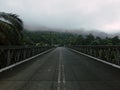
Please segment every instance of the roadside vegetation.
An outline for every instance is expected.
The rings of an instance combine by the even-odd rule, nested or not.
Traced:
[[[23,27],[23,23],[21,19],[19,18],[18,17],[16,14],[8,13],[0,12],[0,45],[20,45],[21,43],[22,37],[23,39],[22,33]]]

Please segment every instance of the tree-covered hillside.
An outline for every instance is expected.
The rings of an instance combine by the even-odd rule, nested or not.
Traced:
[[[99,35],[97,36],[93,34],[89,33],[90,34],[83,34],[83,33],[79,31],[79,33],[66,32],[62,31],[63,32],[56,32],[59,30],[49,31],[39,31],[41,30],[36,31],[32,31],[24,30],[23,26],[23,22],[22,21],[16,14],[0,12],[0,45],[33,45],[37,46],[54,45],[58,46],[71,45],[120,45],[120,40],[118,36],[115,36],[111,38],[108,37],[104,38],[99,36]]]
[[[61,46],[66,45],[120,45],[120,40],[118,36],[112,37],[113,38],[105,37],[107,38],[95,37],[95,36],[91,34],[85,35],[75,34],[64,32],[47,31],[46,31],[23,31],[24,39],[23,41],[25,45],[26,44],[41,45],[61,45],[59,46],[63,45]]]

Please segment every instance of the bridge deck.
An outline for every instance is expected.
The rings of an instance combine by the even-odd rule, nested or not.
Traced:
[[[13,69],[0,73],[0,90],[120,90],[120,69],[115,68],[97,61],[79,54],[71,51],[65,48],[60,47],[48,53],[38,57],[30,61],[18,66]]]

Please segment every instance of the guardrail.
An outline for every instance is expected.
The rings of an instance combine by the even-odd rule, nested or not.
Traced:
[[[0,68],[4,68],[5,67],[13,64],[21,61],[36,55],[42,52],[51,48],[53,47],[48,46],[42,47],[28,46],[30,47],[26,46],[8,46],[10,47],[6,46],[0,46]]]
[[[106,61],[114,64],[120,65],[120,46],[97,46],[89,45],[91,46],[84,45],[86,46],[81,45],[79,46],[72,46],[68,47],[71,48],[81,52],[92,56]]]

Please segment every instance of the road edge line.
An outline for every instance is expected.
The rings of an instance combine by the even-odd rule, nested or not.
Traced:
[[[74,49],[68,48],[75,52],[79,53],[80,54],[88,57],[98,61],[111,66],[116,68],[120,69],[120,66],[109,62],[103,60],[89,55],[81,52]]]
[[[21,61],[14,64],[8,66],[0,69],[0,72],[2,72],[12,68],[23,63],[35,58],[44,54],[52,50],[53,50],[53,48],[42,52],[41,53],[31,57]]]

